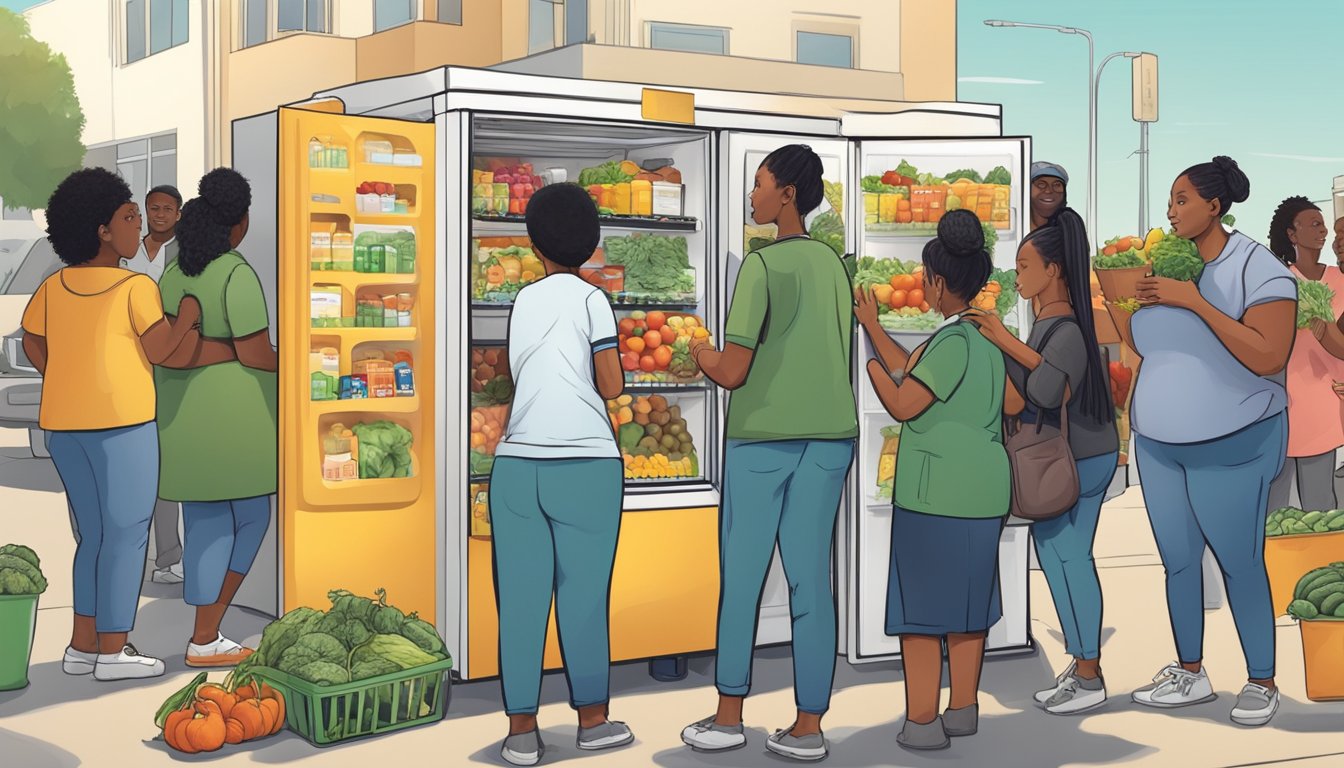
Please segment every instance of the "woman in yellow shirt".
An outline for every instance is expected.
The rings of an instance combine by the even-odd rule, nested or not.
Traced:
[[[94,168],[74,172],[58,185],[47,204],[48,240],[66,266],[42,283],[23,314],[24,350],[43,378],[39,423],[50,434],[49,448],[75,514],[77,546],[74,562],[74,629],[62,663],[66,674],[91,674],[100,681],[162,676],[163,661],[139,654],[126,640],[134,622],[144,572],[149,524],[158,491],[159,446],[155,419],[156,401],[152,366],[165,360],[182,345],[198,345],[199,303],[184,302],[176,319],[164,316],[157,286],[151,278],[120,268],[120,259],[134,257],[141,235],[141,214],[126,183],[106,170]]]

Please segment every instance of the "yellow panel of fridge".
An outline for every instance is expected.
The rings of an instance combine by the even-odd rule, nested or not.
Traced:
[[[329,590],[340,588],[367,595],[382,587],[396,606],[434,623],[436,501],[434,439],[435,260],[434,125],[294,109],[280,112],[279,264],[281,473],[280,500],[284,611],[301,606],[326,607]]]

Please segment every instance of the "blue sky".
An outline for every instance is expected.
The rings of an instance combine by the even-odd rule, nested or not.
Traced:
[[[1340,67],[1344,4],[1338,0],[1088,0],[959,0],[958,5],[958,99],[1003,104],[1006,134],[1032,136],[1034,158],[1059,162],[1070,172],[1070,205],[1084,214],[1087,167],[1087,44],[1085,38],[1043,30],[986,27],[982,20],[995,19],[1081,27],[1094,34],[1097,63],[1114,50],[1147,51],[1159,56],[1159,121],[1150,126],[1150,225],[1165,226],[1166,197],[1174,176],[1187,167],[1221,153],[1235,158],[1251,180],[1251,199],[1233,209],[1238,228],[1264,243],[1273,210],[1284,197],[1303,194],[1316,201],[1330,200],[1333,177],[1344,175],[1344,84]],[[1105,68],[1098,103],[1098,240],[1138,232],[1138,161],[1139,125],[1131,120],[1130,64],[1119,57]],[[1331,206],[1320,204],[1330,220]]]
[[[20,11],[37,4],[43,0],[0,0],[0,8],[4,8],[16,11]]]

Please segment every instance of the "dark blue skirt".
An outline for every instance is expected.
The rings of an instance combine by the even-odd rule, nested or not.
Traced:
[[[998,568],[998,548],[1006,518],[970,519],[947,517],[914,512],[898,507],[893,507],[891,561],[889,569],[886,634],[942,635],[984,632],[1001,618]]]

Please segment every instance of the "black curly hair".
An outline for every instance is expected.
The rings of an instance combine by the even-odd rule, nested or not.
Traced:
[[[1319,207],[1303,196],[1294,196],[1286,199],[1277,207],[1271,221],[1268,240],[1270,250],[1286,264],[1291,265],[1296,262],[1296,250],[1289,237],[1288,230],[1294,227],[1294,222],[1298,214],[1310,210],[1320,211]]]
[[[580,267],[592,258],[600,240],[601,232],[597,209],[586,190],[574,183],[561,183],[546,186],[538,190],[528,202],[525,219],[528,236],[544,257],[561,266],[572,268]]]
[[[761,165],[771,173],[778,187],[794,186],[795,190],[795,202],[800,216],[805,216],[820,206],[824,195],[822,159],[806,144],[793,144],[778,148],[765,157]]]
[[[1209,201],[1218,200],[1220,208],[1218,216],[1226,215],[1233,204],[1244,202],[1250,197],[1250,180],[1231,157],[1217,155],[1211,162],[1201,163],[1186,169],[1179,175],[1187,177],[1203,199]]]
[[[70,266],[85,264],[97,256],[101,245],[98,228],[109,224],[118,209],[134,200],[130,188],[120,176],[101,168],[88,168],[73,172],[60,183],[49,198],[46,210],[48,240],[61,261]]]
[[[199,196],[187,202],[182,208],[181,219],[176,228],[176,237],[179,244],[178,264],[185,275],[193,277],[201,274],[211,262],[231,249],[230,236],[232,228],[241,222],[248,211],[251,201],[250,185],[242,175],[230,168],[218,168],[209,172],[201,179],[198,189]]]
[[[985,286],[993,270],[992,260],[985,246],[985,234],[979,218],[969,210],[959,209],[947,213],[939,220],[936,238],[925,244],[922,254],[922,262],[929,275],[942,277],[951,293],[968,302]]]

